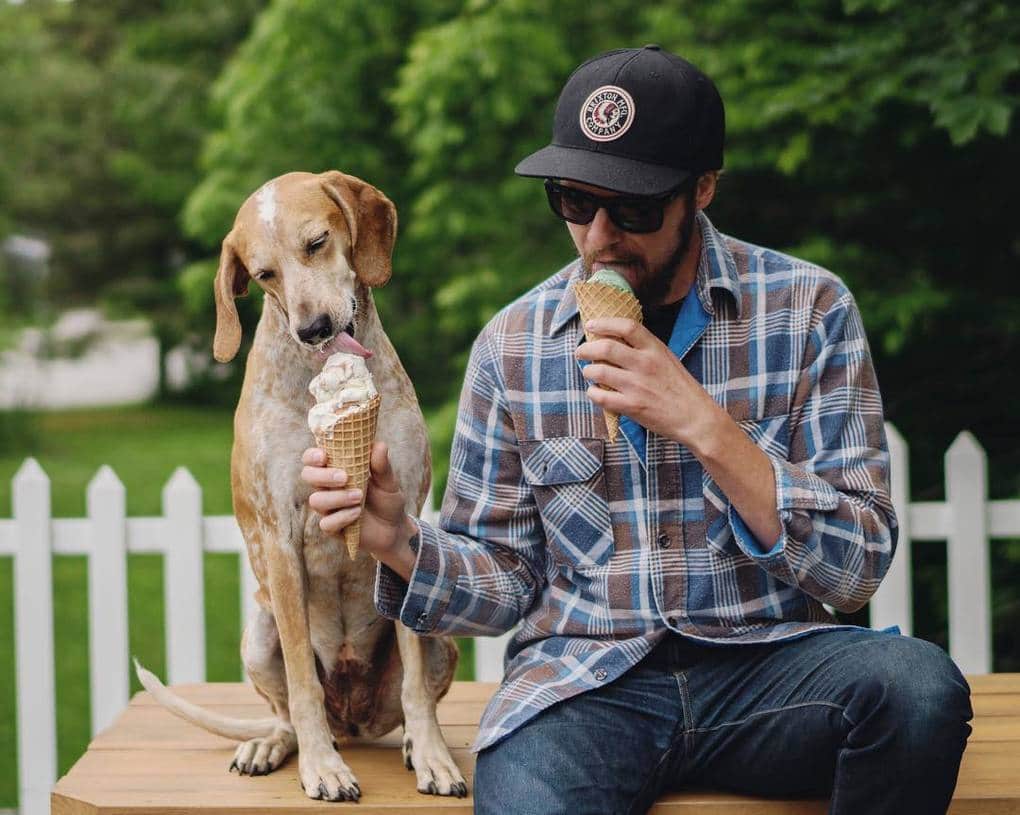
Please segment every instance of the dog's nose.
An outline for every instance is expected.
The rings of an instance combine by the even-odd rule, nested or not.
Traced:
[[[321,314],[313,321],[304,327],[298,330],[298,335],[301,341],[307,343],[314,343],[332,337],[333,333],[333,325],[329,314]]]

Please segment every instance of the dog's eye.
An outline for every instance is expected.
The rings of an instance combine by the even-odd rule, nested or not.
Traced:
[[[306,244],[306,250],[309,254],[313,254],[325,244],[329,234],[328,230]]]
[[[275,277],[275,273],[271,270],[262,270],[256,274],[256,279],[260,281],[265,281],[271,279]]]

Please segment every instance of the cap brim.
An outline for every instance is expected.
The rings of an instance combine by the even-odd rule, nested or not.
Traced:
[[[674,189],[690,176],[689,171],[644,162],[589,150],[565,147],[553,144],[541,149],[522,160],[515,168],[515,173],[522,176],[561,179],[583,183],[630,195],[661,195]]]

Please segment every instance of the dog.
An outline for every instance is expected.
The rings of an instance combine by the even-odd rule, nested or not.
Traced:
[[[465,797],[467,786],[444,741],[436,717],[436,705],[452,684],[458,648],[449,637],[420,637],[399,623],[380,617],[373,604],[375,560],[366,555],[350,559],[341,537],[324,533],[307,501],[312,490],[300,480],[302,450],[314,445],[306,415],[314,401],[307,386],[330,354],[343,350],[364,356],[381,398],[377,438],[389,445],[391,465],[407,501],[406,512],[419,515],[430,485],[431,467],[426,426],[412,385],[380,323],[370,290],[388,281],[398,219],[393,203],[371,184],[336,170],[318,174],[293,172],[268,181],[245,201],[223,243],[214,285],[216,313],[214,356],[220,363],[231,360],[239,349],[242,331],[234,298],[247,294],[250,278],[259,281],[265,296],[235,416],[231,471],[233,506],[258,584],[255,613],[246,622],[241,647],[243,662],[256,691],[272,705],[273,717],[243,721],[215,714],[179,698],[136,662],[138,678],[155,699],[180,717],[219,735],[241,740],[229,769],[252,776],[270,773],[297,749],[301,787],[310,798],[357,801],[362,793],[357,780],[338,752],[340,743],[354,736],[377,738],[402,725],[404,766],[415,771],[418,792]]]

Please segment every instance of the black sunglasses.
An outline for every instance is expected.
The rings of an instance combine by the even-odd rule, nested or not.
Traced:
[[[662,227],[665,207],[673,200],[691,188],[690,178],[669,192],[656,196],[622,196],[600,197],[576,188],[565,186],[551,179],[545,179],[545,187],[550,207],[558,217],[568,222],[583,225],[591,223],[600,208],[605,208],[610,219],[619,229],[633,233],[650,233],[658,231]]]

